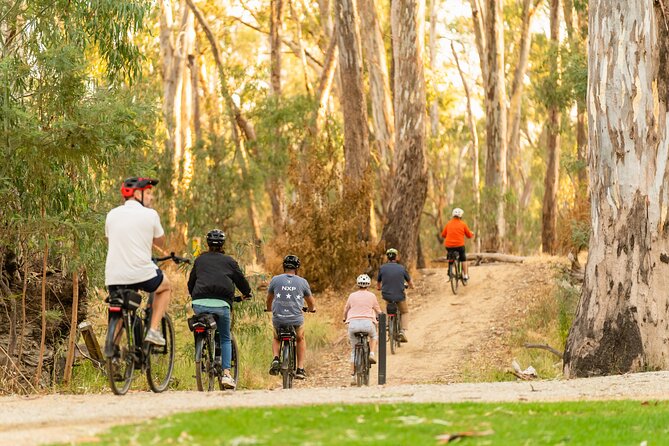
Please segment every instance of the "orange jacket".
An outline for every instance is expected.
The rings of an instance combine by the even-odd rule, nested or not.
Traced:
[[[444,246],[449,247],[461,247],[465,245],[465,236],[471,239],[474,235],[465,222],[458,218],[452,218],[445,226],[441,234],[442,238],[444,238]]]

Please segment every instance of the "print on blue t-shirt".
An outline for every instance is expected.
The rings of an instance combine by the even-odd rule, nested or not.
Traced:
[[[302,309],[304,306],[304,297],[312,294],[308,283],[304,278],[290,274],[282,274],[277,276],[273,277],[269,285],[268,292],[273,293],[274,297],[272,305],[273,323],[275,326],[286,325],[302,325],[304,321]]]

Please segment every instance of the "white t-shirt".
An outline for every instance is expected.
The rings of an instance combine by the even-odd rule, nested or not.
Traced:
[[[156,276],[157,267],[151,260],[153,239],[164,235],[159,216],[155,210],[145,207],[137,201],[127,200],[124,205],[114,208],[107,214],[105,226],[105,233],[108,240],[108,249],[105,272],[105,285],[129,285],[146,281]]]

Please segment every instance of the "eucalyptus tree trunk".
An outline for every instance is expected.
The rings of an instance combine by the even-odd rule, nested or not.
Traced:
[[[509,96],[508,125],[507,131],[508,149],[508,175],[509,187],[520,196],[523,186],[522,179],[526,177],[523,166],[520,143],[521,108],[524,89],[524,80],[527,70],[531,45],[530,25],[537,8],[543,0],[536,0],[534,7],[531,0],[523,0],[522,19],[519,41],[519,54],[517,64],[515,68]]]
[[[559,182],[560,134],[561,113],[558,104],[553,100],[548,109],[547,132],[547,163],[544,190],[542,220],[542,251],[554,255],[557,248],[557,195]],[[551,45],[556,55],[551,61],[551,73],[559,73],[559,52],[560,38],[559,31],[560,23],[559,18],[560,0],[550,0],[550,35]],[[556,92],[559,87],[559,82],[556,77],[553,87]]]
[[[437,14],[438,6],[441,6],[441,0],[430,0],[430,6],[429,21],[430,25],[429,36],[429,49],[430,59],[429,63],[433,78],[436,74],[437,37]],[[436,139],[439,134],[439,107],[438,98],[435,96],[429,107],[430,115],[430,134],[431,138]]]
[[[590,0],[590,14],[588,64],[588,94],[590,189],[592,229],[584,286],[576,315],[567,340],[564,359],[564,373],[569,377],[616,374],[651,369],[666,369],[669,365],[669,317],[666,310],[669,306],[669,226],[667,185],[669,149],[669,34],[666,21],[669,11],[662,11],[662,2],[631,2],[624,0]]]
[[[270,12],[270,91],[273,98],[278,103],[281,97],[281,70],[282,66],[281,49],[281,40],[283,0],[271,0]],[[265,189],[268,195],[271,207],[273,228],[274,234],[277,235],[283,230],[286,212],[285,199],[285,186],[283,181],[276,176],[270,175],[265,182]]]
[[[471,93],[469,87],[469,83],[464,73],[460,64],[458,54],[455,48],[453,41],[451,41],[451,48],[462,83],[465,92],[467,108],[467,121],[471,139],[472,153],[472,189],[474,196],[475,208],[473,214],[473,229],[477,232],[480,219],[480,208],[481,204],[480,189],[479,152],[479,145],[478,134],[472,108]],[[475,241],[476,247],[476,251],[480,253],[480,237],[476,237]]]
[[[366,0],[358,0],[358,8],[360,13],[362,46],[364,51],[366,65],[369,76],[369,82],[374,134],[374,138],[378,147],[381,160],[381,168],[382,176],[386,177],[393,169],[393,164],[395,137],[394,114],[390,86],[387,60],[383,37],[380,26],[375,2]],[[387,184],[383,177],[382,184]]]
[[[394,82],[394,97],[396,126],[396,171],[389,204],[387,219],[382,235],[386,247],[394,247],[399,250],[406,265],[411,268],[416,262],[417,238],[420,220],[427,193],[427,172],[425,154],[426,132],[426,107],[425,84],[423,65],[423,46],[425,5],[424,0],[393,0],[391,6],[391,21],[395,67]]]
[[[179,12],[181,16],[179,26],[174,26],[172,4],[170,0],[160,2],[161,13],[160,18],[160,34],[159,38],[161,51],[163,86],[163,115],[167,131],[167,138],[165,142],[165,165],[169,167],[168,177],[172,179],[171,184],[172,192],[176,193],[178,181],[178,164],[174,162],[182,152],[182,115],[181,111],[182,105],[182,93],[187,51],[184,47],[186,41],[183,37],[189,22],[189,10],[184,1],[180,1]],[[176,226],[176,201],[173,194],[169,207],[169,226]]]
[[[486,0],[485,36],[486,76],[485,86],[486,106],[486,149],[487,153],[485,179],[487,194],[483,203],[484,207],[483,213],[488,216],[485,222],[484,235],[484,249],[491,251],[498,251],[502,248],[505,235],[505,197],[507,182],[507,119],[504,64],[504,44],[502,12],[502,0]]]
[[[344,145],[345,165],[344,174],[346,179],[344,188],[357,191],[360,186],[366,171],[370,152],[369,150],[366,103],[363,87],[361,49],[356,0],[335,0],[335,26],[337,34],[339,53],[339,66],[344,94],[340,95],[341,110],[344,116]]]

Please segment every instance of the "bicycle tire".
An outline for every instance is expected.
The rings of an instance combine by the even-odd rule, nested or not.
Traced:
[[[397,335],[395,331],[395,320],[397,316],[392,314],[389,318],[388,329],[388,335],[391,353],[391,354],[395,354],[396,347],[395,346],[395,339]]]
[[[146,372],[147,380],[152,391],[159,394],[168,388],[171,378],[174,365],[174,331],[172,321],[168,314],[164,314],[160,326],[161,333],[165,339],[167,345],[163,346],[149,345],[148,350],[147,367]]]
[[[459,268],[459,262],[457,259],[455,262],[455,273],[452,275],[450,275],[450,281],[451,287],[453,294],[457,295],[458,291],[458,283],[461,277],[459,273],[458,274]]]
[[[399,334],[401,331],[401,311],[400,313],[398,308],[398,313],[395,319],[395,334],[396,332],[395,340],[395,344],[396,348],[402,347],[401,346],[401,342]]]
[[[370,370],[369,352],[370,348],[367,338],[364,343],[362,348],[363,352],[362,357],[363,371],[362,384],[366,386],[370,385],[369,384]]]
[[[354,368],[355,374],[356,384],[359,388],[362,384],[363,380],[363,366],[362,348],[359,342],[355,345],[354,356]]]
[[[214,371],[214,365],[212,362],[209,343],[207,336],[202,335],[196,336],[195,347],[195,359],[196,381],[198,391],[213,391],[216,379]]]
[[[282,383],[284,389],[288,389],[292,388],[293,381],[294,367],[294,361],[292,361],[292,353],[291,355],[292,343],[290,342],[282,342],[282,361],[281,365]]]
[[[121,317],[112,317],[109,322],[105,345],[105,352],[112,352],[106,361],[106,370],[111,390],[116,395],[122,395],[126,394],[130,387],[132,381],[134,369],[135,368],[129,332]],[[114,346],[121,342],[124,336],[127,341],[126,346],[119,346],[119,358],[115,357],[115,351]],[[119,323],[124,324],[118,333],[115,332]],[[123,379],[117,381],[114,377],[122,377]],[[116,339],[114,335],[116,333]]]

